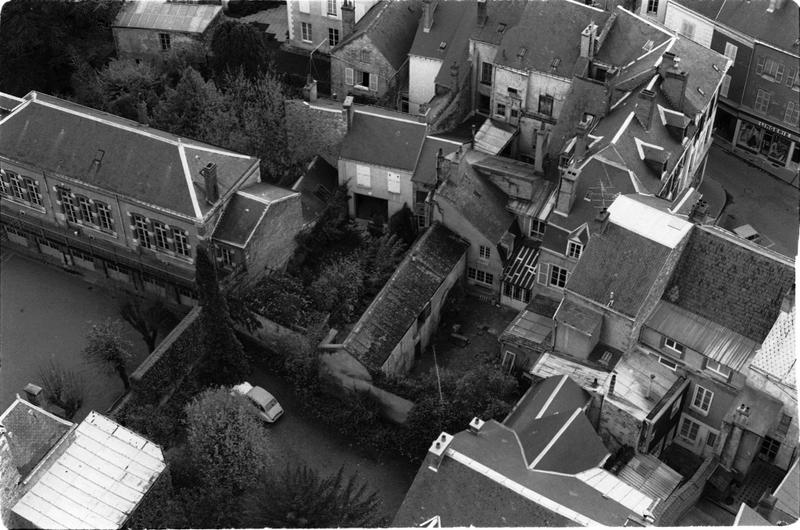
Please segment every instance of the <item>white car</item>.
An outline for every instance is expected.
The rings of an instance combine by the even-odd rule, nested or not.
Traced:
[[[260,387],[254,386],[247,382],[244,382],[233,387],[234,391],[248,398],[255,406],[258,412],[259,416],[269,423],[275,422],[284,412],[281,406],[271,393]]]

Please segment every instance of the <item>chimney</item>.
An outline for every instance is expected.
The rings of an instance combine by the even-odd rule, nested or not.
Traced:
[[[778,497],[772,494],[767,491],[765,491],[759,500],[756,508],[756,512],[767,519],[774,509],[777,503]]]
[[[477,0],[477,26],[481,27],[485,26],[488,17],[487,12],[487,0]]]
[[[433,455],[432,461],[429,467],[432,471],[437,472],[440,465],[444,457],[444,453],[454,437],[444,432],[442,432],[440,436],[434,441],[429,449],[429,454]]]
[[[478,418],[479,417],[474,417],[472,421],[470,422],[469,427],[469,432],[476,435],[478,434],[485,422]]]
[[[353,96],[349,95],[345,97],[343,104],[343,111],[346,121],[347,127],[347,131],[351,130],[354,110],[353,105]]]
[[[425,33],[429,33],[431,29],[434,22],[434,13],[436,9],[438,0],[422,0],[423,8],[423,30]]]
[[[662,81],[661,88],[666,97],[677,110],[683,112],[687,85],[688,81],[688,73],[681,69],[680,61],[680,57],[670,52],[666,52],[663,56],[662,67],[660,72],[662,76]]]
[[[653,392],[653,384],[656,377],[654,374],[651,374],[649,378],[648,385],[647,394],[646,399],[651,400],[653,399],[652,390]]]
[[[560,184],[557,198],[556,211],[568,216],[575,201],[577,182],[579,175],[579,170],[574,168],[570,168],[562,172],[560,180]]]
[[[308,74],[306,83],[303,88],[303,97],[305,101],[311,102],[315,102],[317,99],[317,81],[313,79],[311,75]]]
[[[644,89],[639,94],[635,109],[635,116],[643,128],[649,131],[651,127],[655,104],[655,94],[654,90]]]
[[[593,58],[596,52],[597,30],[597,26],[591,21],[588,26],[581,32],[581,51],[580,49],[581,56],[589,59]]]
[[[139,123],[146,126],[149,125],[149,120],[146,103],[143,101],[139,101],[136,106],[137,110],[137,119]]]
[[[616,377],[617,376],[616,372],[612,372],[609,385],[608,394],[609,396],[613,396],[615,391]]]
[[[219,194],[217,178],[217,167],[215,163],[208,163],[205,167],[200,170],[200,172],[204,179],[204,184],[206,197],[206,201],[209,205],[213,205],[219,198]]]
[[[574,159],[576,163],[581,160],[588,147],[588,135],[590,124],[589,120],[583,120],[576,126],[576,141],[574,151]]]
[[[38,406],[42,406],[41,400],[42,388],[32,383],[28,383],[23,389],[25,394],[25,399],[32,404]]]
[[[352,0],[344,0],[341,10],[342,32],[342,39],[352,33],[356,22],[355,17],[355,8]]]

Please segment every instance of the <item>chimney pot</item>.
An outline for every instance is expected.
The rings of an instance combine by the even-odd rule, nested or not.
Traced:
[[[215,163],[208,163],[205,167],[200,170],[200,172],[204,179],[204,185],[206,196],[206,201],[209,205],[213,205],[219,198],[219,194],[217,172],[217,167]]]
[[[31,403],[37,406],[41,406],[41,400],[42,388],[32,383],[28,383],[23,389],[25,394],[26,400]]]
[[[488,17],[487,14],[487,4],[486,0],[477,0],[477,26],[481,27],[485,26]]]
[[[429,33],[432,27],[434,20],[434,13],[437,6],[437,0],[422,0],[423,8],[423,30],[425,33]]]
[[[139,101],[137,104],[137,119],[139,123],[146,126],[149,125],[149,120],[146,103],[143,101]]]
[[[349,95],[345,97],[343,104],[343,110],[345,115],[347,128],[348,132],[351,129],[352,125],[354,109],[353,106],[353,96]]]
[[[355,25],[355,8],[352,2],[348,0],[345,0],[341,8],[342,34],[343,38],[352,33]]]

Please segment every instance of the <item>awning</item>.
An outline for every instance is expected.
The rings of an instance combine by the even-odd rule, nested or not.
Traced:
[[[536,265],[539,253],[537,248],[525,245],[520,247],[510,260],[503,273],[504,281],[511,285],[525,289],[531,289],[536,279]]]
[[[476,150],[492,155],[498,155],[509,144],[511,140],[517,133],[517,129],[504,123],[495,121],[490,119],[485,121],[475,136],[475,142],[474,146]]]

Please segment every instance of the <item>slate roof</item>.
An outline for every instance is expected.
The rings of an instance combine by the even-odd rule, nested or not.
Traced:
[[[13,461],[21,477],[25,477],[71,428],[73,424],[54,415],[32,404],[18,396],[15,400],[0,416],[0,425],[5,428]]]
[[[293,186],[291,190],[300,192],[304,222],[310,222],[319,218],[326,206],[331,195],[338,185],[338,170],[319,155],[315,155],[304,173]]]
[[[465,144],[464,143],[445,139],[434,136],[427,136],[424,141],[421,153],[416,168],[412,177],[412,182],[428,186],[433,186],[436,182],[436,160],[439,149],[441,149],[444,157],[456,151]]]
[[[438,222],[432,225],[414,244],[391,277],[361,317],[343,343],[345,350],[375,370],[380,369],[405,334],[444,281],[465,254],[469,244]]]
[[[558,310],[553,318],[559,323],[564,324],[588,335],[592,335],[600,328],[603,318],[601,314],[591,309],[581,306],[567,298],[563,298]]]
[[[483,153],[467,150],[462,156],[459,162],[453,161],[446,179],[437,189],[436,196],[451,203],[467,221],[490,241],[499,242],[503,235],[508,231],[515,219],[513,215],[506,209],[506,196],[477,171],[472,167],[472,163],[481,160],[487,156]]]
[[[13,507],[13,512],[40,528],[121,528],[167,465],[159,446],[93,411],[59,445],[58,450],[51,454],[44,467],[38,471],[25,494]]]
[[[270,219],[279,218],[291,204],[288,200],[298,193],[267,183],[256,183],[240,190],[232,197],[215,229],[213,236],[216,240],[242,248],[247,245],[257,228],[263,223],[269,223]]]
[[[606,307],[610,300],[613,292],[613,309],[631,317],[636,317],[656,279],[667,263],[670,252],[669,248],[613,224],[608,224],[605,232],[594,234],[582,255],[567,283],[567,289]]]
[[[695,226],[665,292],[664,298],[680,307],[737,332],[758,343],[763,342],[778,316],[783,298],[794,283],[795,270],[793,260],[741,239],[717,227]]]
[[[467,59],[470,35],[475,26],[476,12],[474,5],[469,5],[456,1],[440,0],[436,5],[433,18],[433,24],[428,32],[424,32],[424,17],[421,16],[409,55],[414,55],[440,61],[442,65],[435,79],[435,84],[453,89],[450,67],[453,63],[459,65],[459,78],[462,79],[469,74]]]
[[[527,424],[544,416],[557,414],[570,416],[577,408],[584,409],[592,399],[591,395],[577,384],[567,375],[549,377],[531,386],[502,423],[517,431],[523,430]]]
[[[626,66],[635,61],[643,55],[672,39],[672,34],[665,28],[656,25],[644,20],[629,12],[618,8],[614,10],[613,24],[594,58],[598,62],[621,67]],[[650,61],[650,65],[660,54],[655,52]],[[650,51],[645,48],[646,44],[650,45]]]
[[[340,158],[385,167],[414,171],[417,165],[427,134],[427,125],[408,119],[408,115],[387,115],[357,110],[354,113],[352,125],[342,143]]]
[[[715,92],[723,78],[730,62],[725,56],[713,50],[709,49],[686,38],[678,38],[672,47],[671,52],[681,58],[681,69],[688,73],[687,86],[685,95],[690,108],[684,109],[684,113],[691,115],[701,112],[706,108],[713,98]],[[796,47],[794,53],[798,53]]]
[[[602,28],[610,13],[575,2],[534,1],[527,3],[517,23],[506,31],[494,63],[498,65],[525,71],[532,70],[568,78],[572,77],[580,55],[581,33],[591,21]],[[552,66],[557,58],[557,67]]]
[[[523,11],[528,3],[528,0],[486,0],[487,15],[487,19],[484,25],[478,25],[477,21],[470,38],[477,41],[492,44],[500,44],[509,28],[514,27],[519,21]],[[505,25],[505,29],[501,30],[500,24]]]
[[[344,37],[331,51],[331,55],[336,55],[351,42],[365,36],[396,70],[400,69],[406,60],[414,38],[414,32],[421,13],[418,1],[395,1],[383,0],[372,6],[369,10],[355,25],[352,33]]]
[[[800,6],[790,0],[783,3],[783,7],[771,13],[767,12],[768,7],[775,2],[768,0],[751,0],[747,2],[733,2],[722,0],[677,0],[678,3],[696,12],[717,23],[739,31],[761,41],[768,43],[798,55],[798,47],[795,43],[800,31]]]
[[[156,0],[148,0],[144,1],[134,1],[123,5],[112,27],[159,30],[186,33],[204,33],[208,27],[222,12],[222,5],[182,3],[174,3]]]
[[[205,200],[203,178],[198,172],[209,163],[217,164],[219,194],[221,198],[248,174],[258,170],[258,159],[159,131],[129,120],[40,93],[32,92],[25,97],[27,101],[1,121],[0,153],[8,159],[68,177],[99,188],[194,218],[202,218],[210,209]]]

